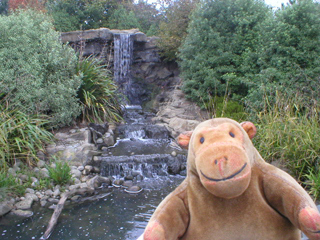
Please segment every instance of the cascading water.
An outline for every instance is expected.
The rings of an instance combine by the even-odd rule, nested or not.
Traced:
[[[120,90],[128,99],[130,104],[134,104],[137,102],[135,97],[133,96],[133,92],[131,70],[131,66],[133,58],[133,39],[132,34],[118,33],[120,34],[114,34],[114,80],[117,84]]]
[[[95,158],[102,164],[100,166],[102,175],[107,176],[122,177],[128,175],[140,175],[147,178],[152,178],[160,176],[167,176],[171,173],[178,173],[185,168],[186,157],[183,151],[170,139],[168,131],[165,127],[152,124],[149,119],[152,115],[151,113],[145,112],[139,106],[133,107],[126,109],[125,119],[126,123],[119,126],[117,130],[119,137],[115,145],[104,150],[101,156]]]

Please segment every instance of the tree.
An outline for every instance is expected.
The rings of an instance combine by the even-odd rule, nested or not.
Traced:
[[[188,34],[180,49],[180,53],[182,74],[184,81],[184,90],[188,97],[196,101],[200,104],[204,102],[208,102],[211,96],[218,96],[231,95],[233,99],[239,100],[247,94],[248,89],[246,77],[258,72],[259,70],[257,51],[261,46],[261,28],[267,19],[272,18],[272,11],[262,0],[208,0],[200,3],[193,15],[188,30]]]
[[[52,15],[54,20],[54,24],[57,30],[64,32],[68,31],[92,29],[102,27],[106,25],[107,20],[114,8],[116,8],[117,2],[116,0],[49,0],[47,6],[48,13]]]
[[[251,84],[251,89],[247,98],[247,103],[258,109],[264,107],[261,100],[261,96],[268,95],[269,101],[274,102],[276,90],[279,94],[291,97],[299,97],[305,104],[309,105],[320,99],[320,88],[319,84],[320,68],[320,4],[309,0],[302,0],[298,1],[291,1],[291,3],[276,12],[274,21],[271,22],[264,32],[264,36],[265,44],[260,54],[261,69],[259,74],[257,74]]]
[[[140,29],[141,27],[135,14],[133,11],[128,11],[125,7],[121,6],[113,12],[109,19],[108,24],[107,26],[110,28],[117,29],[121,29],[121,30],[125,29],[138,28]]]
[[[8,0],[0,0],[0,14],[7,14],[8,8]]]
[[[162,51],[161,53],[164,58],[168,60],[177,60],[177,53],[182,41],[185,37],[187,33],[187,29],[189,22],[189,17],[191,13],[195,8],[195,7],[199,0],[178,0],[176,1],[168,1],[162,4],[163,6],[168,5],[165,10],[165,15],[166,19],[161,22],[159,32],[160,41],[159,42],[159,46]]]
[[[44,10],[44,7],[46,3],[46,1],[32,0],[9,0],[8,3],[8,9],[11,10],[15,10],[19,8],[23,8],[24,9],[29,8],[37,10]]]
[[[140,27],[140,31],[141,31],[147,34],[148,36],[153,35],[157,35],[159,28],[159,24],[163,17],[163,15],[157,10],[156,5],[155,3],[150,4],[146,1],[144,0],[140,0],[136,3],[135,3],[128,4],[128,10],[130,10],[134,12]]]

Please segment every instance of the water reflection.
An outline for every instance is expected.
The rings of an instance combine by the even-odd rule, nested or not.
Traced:
[[[183,181],[184,177],[172,176],[160,177],[151,180],[145,179],[141,184],[144,190],[141,194],[131,194],[125,193],[121,188],[113,188],[110,195],[103,199],[92,202],[86,202],[78,205],[74,204],[67,205],[60,216],[58,224],[55,229],[50,238],[56,240],[114,240],[135,240],[143,233],[144,229],[154,210],[165,196],[175,189],[175,187]],[[0,239],[4,240],[23,239],[21,240],[39,239],[45,230],[52,213],[52,210],[34,207],[35,215],[26,219],[17,219],[17,217],[10,216],[0,219]]]

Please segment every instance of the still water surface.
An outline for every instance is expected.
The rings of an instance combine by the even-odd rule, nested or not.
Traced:
[[[135,240],[142,234],[147,223],[158,204],[183,181],[184,177],[172,176],[160,177],[150,179],[146,179],[140,184],[144,187],[144,191],[138,194],[130,194],[126,193],[120,188],[112,188],[109,195],[102,199],[91,202],[85,202],[78,205],[74,204],[66,205],[60,216],[59,221],[50,239],[56,240]],[[0,240],[11,240],[18,239],[25,240],[38,239],[42,236],[51,217],[53,210],[39,208],[35,205],[34,209],[35,213],[32,217],[25,219],[21,219],[8,215],[4,218],[0,219]]]

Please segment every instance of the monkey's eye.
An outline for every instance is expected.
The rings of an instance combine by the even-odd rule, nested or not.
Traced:
[[[229,134],[233,139],[235,136],[236,135],[232,132],[229,132]]]
[[[205,140],[204,137],[202,137],[200,138],[200,142],[202,145]]]

